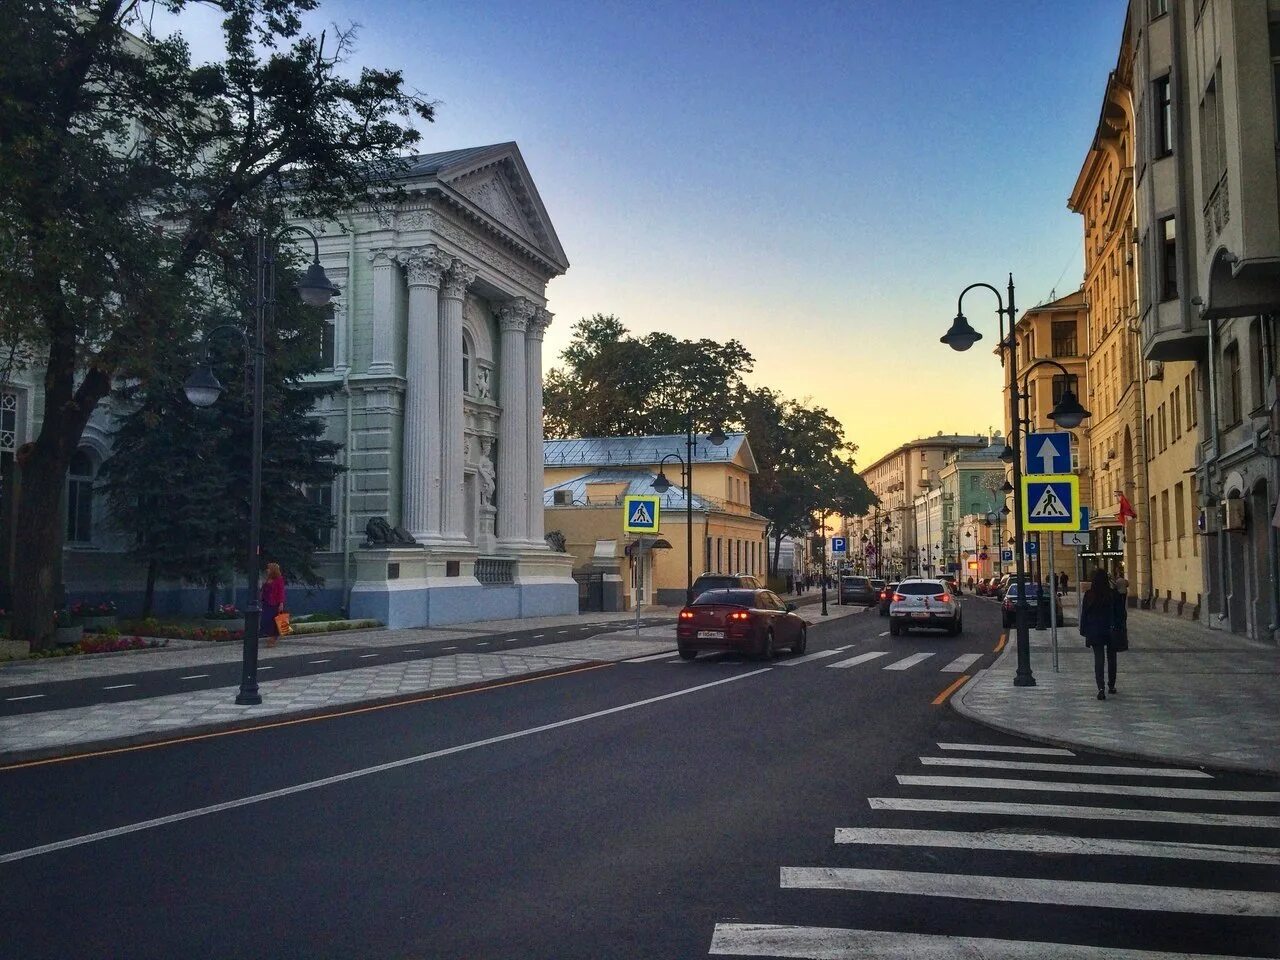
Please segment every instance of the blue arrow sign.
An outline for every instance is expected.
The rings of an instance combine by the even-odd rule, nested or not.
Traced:
[[[847,552],[847,538],[841,537],[833,537],[831,540],[831,552],[834,554],[843,554]]]
[[[1064,431],[1030,433],[1026,439],[1026,473],[1031,474],[1064,474],[1071,472],[1070,441],[1070,434]]]

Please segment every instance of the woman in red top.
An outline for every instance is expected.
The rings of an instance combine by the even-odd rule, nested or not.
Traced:
[[[261,609],[259,635],[267,637],[267,646],[274,646],[279,638],[279,630],[274,618],[285,609],[285,583],[279,564],[271,561],[266,568],[266,578],[261,587],[260,600]]]

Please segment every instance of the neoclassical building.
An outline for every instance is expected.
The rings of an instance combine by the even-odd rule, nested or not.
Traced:
[[[315,223],[324,270],[340,289],[321,349],[325,369],[313,379],[334,386],[316,405],[329,439],[339,444],[342,471],[332,488],[308,490],[308,496],[332,509],[337,524],[317,559],[326,584],[317,590],[291,589],[293,609],[341,609],[397,627],[577,612],[571,559],[548,548],[543,538],[542,343],[553,315],[547,310],[546,284],[569,267],[563,250],[515,142],[418,156],[402,175],[403,200],[393,209],[353,211],[339,223]],[[68,539],[63,567],[68,597],[141,594],[141,574],[120,561],[128,540],[113,527],[93,492],[93,478],[110,451],[110,411],[103,409],[92,423],[67,485]],[[0,448],[13,450],[38,430],[37,391],[28,383],[0,384]],[[203,591],[171,582],[158,593],[161,612],[201,607]],[[376,535],[388,528],[411,535],[410,545]]]

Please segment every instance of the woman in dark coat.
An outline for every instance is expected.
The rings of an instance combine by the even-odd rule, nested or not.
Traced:
[[[1117,652],[1127,649],[1127,636],[1124,627],[1124,597],[1113,590],[1105,571],[1099,569],[1094,572],[1090,587],[1084,596],[1080,618],[1080,631],[1094,654],[1095,679],[1098,688],[1097,699],[1105,701],[1104,678],[1104,656],[1106,665],[1107,691],[1116,694]]]

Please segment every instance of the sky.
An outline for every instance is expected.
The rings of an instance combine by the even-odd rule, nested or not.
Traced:
[[[1108,73],[1115,65],[1126,0],[865,0],[628,2],[559,0],[323,0],[309,26],[360,25],[353,64],[400,68],[408,85],[438,102],[436,121],[423,127],[422,153],[515,140],[522,152],[572,266],[548,286],[548,307],[557,315],[543,350],[548,369],[556,364],[575,320],[598,312],[615,314],[637,335],[660,329],[686,338],[740,339],[756,359],[749,381],[825,407],[840,419],[863,467],[907,440],[935,434],[983,432],[1003,425],[994,295],[980,289],[966,295],[964,312],[986,339],[965,355],[941,345],[961,289],[979,280],[1003,288],[1013,273],[1019,311],[1081,286],[1083,225],[1065,205],[1093,137]],[[215,37],[212,20],[189,16],[182,22],[197,54]]]

